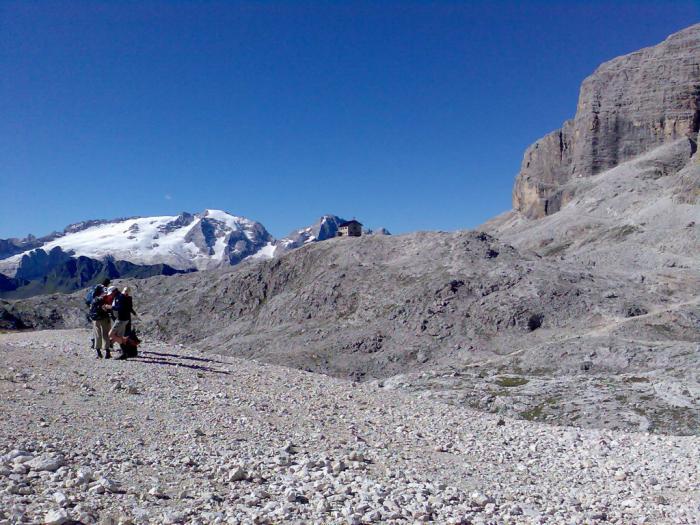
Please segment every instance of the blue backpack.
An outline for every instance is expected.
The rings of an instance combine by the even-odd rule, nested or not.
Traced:
[[[92,302],[94,298],[94,294],[95,290],[98,285],[96,285],[88,289],[85,296],[85,301],[86,305],[91,306]]]

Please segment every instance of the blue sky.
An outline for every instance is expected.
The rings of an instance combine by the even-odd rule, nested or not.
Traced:
[[[0,237],[42,235],[83,219],[166,214],[217,208],[258,220],[278,237],[329,212],[394,232],[468,229],[509,208],[511,188],[526,146],[574,115],[580,82],[604,60],[657,43],[671,33],[700,21],[698,2],[398,2],[61,2],[1,1],[0,10]]]

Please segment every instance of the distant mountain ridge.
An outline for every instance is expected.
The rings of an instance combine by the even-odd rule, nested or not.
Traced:
[[[235,265],[247,259],[267,259],[279,256],[310,243],[322,241],[337,236],[338,226],[345,220],[334,215],[324,215],[314,224],[294,231],[282,239],[275,239],[260,222],[233,215],[220,210],[209,209],[195,214],[184,212],[176,216],[132,217],[104,220],[88,220],[69,225],[62,231],[38,238],[31,235],[24,239],[0,239],[0,295],[7,298],[25,297],[39,293],[68,292],[78,289],[105,277],[148,277],[156,275],[166,275]]]
[[[140,265],[166,264],[178,270],[204,269],[222,264],[235,264],[255,253],[274,240],[261,223],[217,210],[206,210],[198,215],[185,212],[175,216],[135,217],[110,220],[85,221],[68,226],[64,231],[37,240],[30,249],[4,258],[0,262],[0,272],[14,277],[30,256],[31,251],[39,248],[48,253],[56,247],[71,255],[87,257],[98,260],[110,257]]]

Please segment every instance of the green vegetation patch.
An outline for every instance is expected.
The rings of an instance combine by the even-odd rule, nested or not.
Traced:
[[[521,386],[526,384],[530,381],[524,377],[500,377],[496,379],[496,385],[503,387],[516,387]]]
[[[536,406],[529,410],[525,411],[519,413],[520,417],[528,421],[532,421],[541,419],[544,407],[544,403]]]
[[[628,224],[610,229],[607,233],[607,237],[613,239],[623,239],[628,236],[635,233],[641,232],[644,230],[635,225]]]
[[[546,249],[542,251],[542,255],[546,257],[553,256],[560,254],[565,251],[572,246],[573,242],[566,242],[558,245],[550,246]]]

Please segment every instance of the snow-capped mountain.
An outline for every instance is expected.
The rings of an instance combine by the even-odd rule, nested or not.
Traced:
[[[286,237],[278,241],[273,255],[277,256],[312,242],[322,241],[336,236],[338,230],[338,226],[346,220],[333,215],[323,215],[317,222],[310,226],[293,231]]]
[[[106,221],[90,221],[71,225],[61,234],[52,235],[47,242],[28,250],[0,260],[0,272],[13,277],[21,265],[23,257],[28,257],[33,249],[40,248],[47,253],[58,246],[64,252],[77,257],[81,256],[99,260],[110,258],[141,265],[165,264],[178,270],[205,269],[220,265],[235,264],[259,252],[271,255],[274,240],[261,223],[218,210],[207,210],[199,214],[183,213],[176,216],[139,217]]]
[[[40,238],[31,235],[24,239],[0,239],[0,298],[19,298],[46,293],[70,292],[101,281],[105,278],[116,279],[142,278],[235,265],[244,260],[267,259],[279,256],[308,244],[335,237],[339,226],[344,220],[334,215],[325,215],[310,226],[293,231],[285,238],[276,241],[259,222],[218,210],[209,209],[197,214],[184,212],[175,216],[133,217],[110,220],[94,220],[79,222]]]

